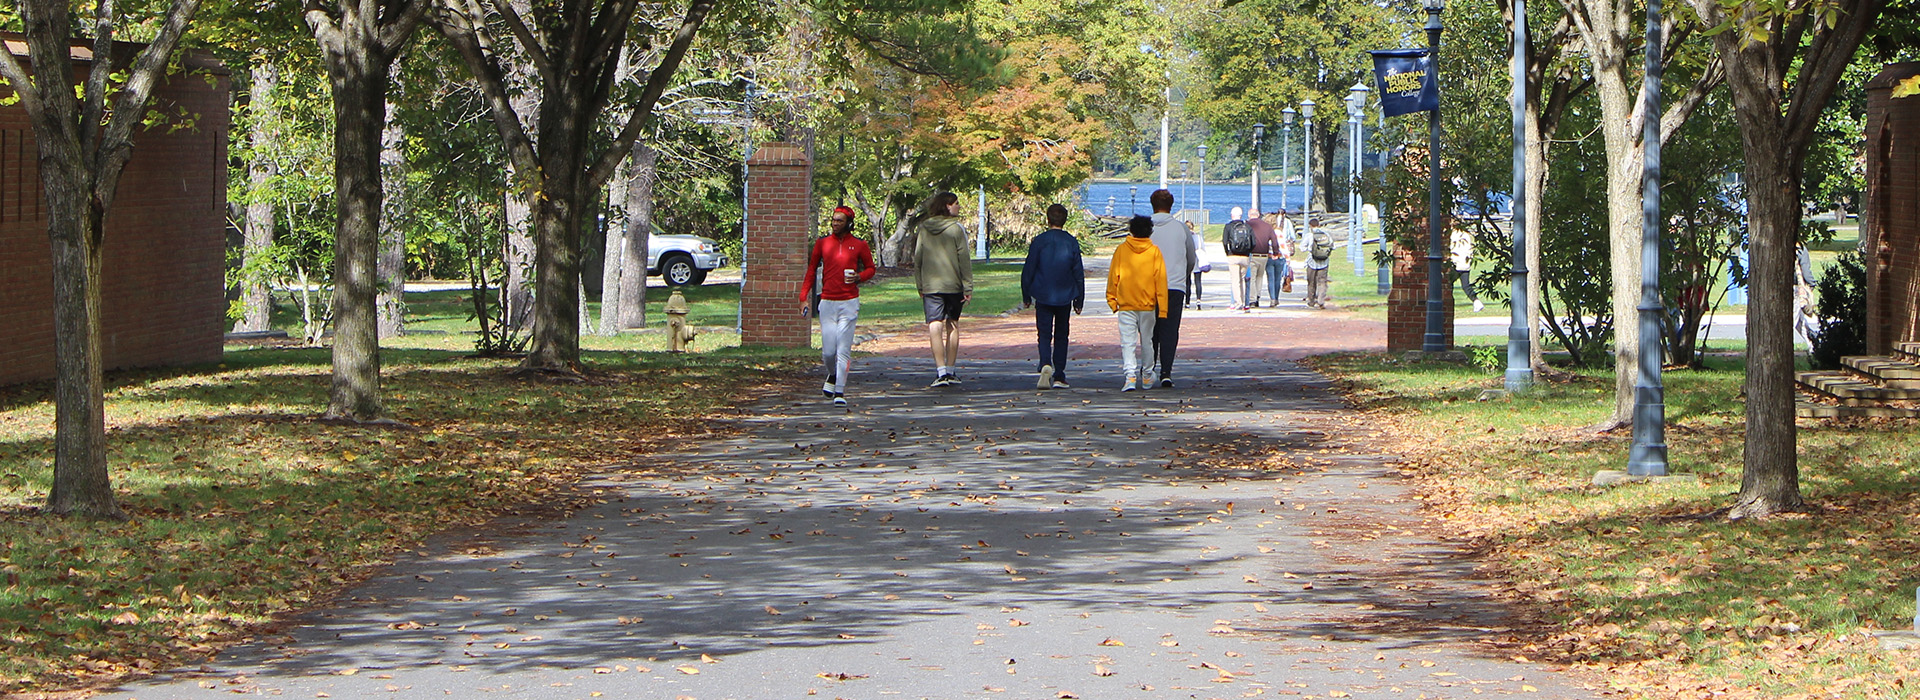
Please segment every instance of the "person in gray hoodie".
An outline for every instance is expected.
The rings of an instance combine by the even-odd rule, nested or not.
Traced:
[[[1197,251],[1189,225],[1173,216],[1174,197],[1169,190],[1161,189],[1150,194],[1150,202],[1154,212],[1151,218],[1153,223],[1152,241],[1162,254],[1168,278],[1168,315],[1155,324],[1152,341],[1153,349],[1159,364],[1159,386],[1163,388],[1173,387],[1172,372],[1179,339],[1180,320],[1197,258]]]
[[[966,229],[957,215],[958,196],[950,192],[940,192],[929,201],[925,217],[916,225],[917,239],[913,255],[916,283],[922,298],[932,354],[936,365],[936,378],[931,387],[955,386],[960,383],[957,374],[957,356],[959,347],[958,322],[964,304],[970,301],[973,284]]]

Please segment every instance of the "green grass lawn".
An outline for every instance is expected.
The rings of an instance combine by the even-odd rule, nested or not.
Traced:
[[[1456,364],[1404,363],[1380,354],[1318,357],[1313,364],[1338,378],[1364,413],[1353,420],[1383,429],[1423,490],[1422,498],[1451,533],[1472,543],[1504,590],[1546,623],[1523,641],[1526,656],[1601,667],[1610,683],[1641,697],[1784,697],[1907,698],[1920,696],[1920,659],[1909,653],[1880,652],[1864,631],[1910,627],[1920,570],[1920,434],[1913,421],[1803,422],[1799,433],[1801,486],[1814,512],[1730,523],[1713,513],[1731,503],[1740,483],[1744,414],[1739,390],[1745,369],[1738,359],[1709,358],[1707,370],[1665,373],[1670,470],[1700,481],[1597,488],[1588,484],[1599,469],[1624,469],[1630,436],[1583,432],[1612,411],[1611,374],[1591,371],[1509,400],[1477,401],[1482,390],[1501,386],[1500,375]]]
[[[781,390],[801,366],[817,361],[809,351],[720,349],[689,355],[603,350],[585,353],[596,374],[584,383],[554,383],[515,376],[513,360],[473,358],[468,337],[420,335],[383,350],[383,394],[392,416],[414,427],[381,430],[316,422],[327,401],[329,354],[318,348],[229,350],[220,366],[113,374],[107,391],[108,457],[117,498],[130,517],[125,522],[94,522],[41,515],[52,462],[52,411],[46,383],[0,388],[0,649],[0,694],[78,689],[194,661],[251,633],[251,627],[323,602],[438,531],[481,524],[510,512],[562,512],[581,496],[573,486],[585,472],[634,463],[643,454],[725,427],[713,421],[735,414],[741,397]]]
[[[473,318],[471,291],[458,290],[406,293],[408,336],[385,342],[392,347],[447,349],[470,348],[479,325]],[[925,325],[922,302],[911,274],[878,278],[862,287],[861,325],[863,332],[900,332]],[[739,346],[737,333],[739,287],[729,283],[682,288],[690,308],[688,322],[700,332],[692,347],[697,352]],[[975,262],[975,296],[966,308],[966,316],[994,316],[1017,308],[1020,303],[1020,264],[1013,262]],[[668,317],[662,311],[669,292],[661,287],[647,290],[647,330],[609,337],[583,334],[581,347],[594,350],[625,351],[663,350],[665,346],[664,328]],[[273,325],[297,338],[301,332],[301,317],[297,297],[283,291],[277,293]],[[597,323],[601,303],[590,298],[587,311]],[[795,288],[794,313],[799,313],[798,288]]]

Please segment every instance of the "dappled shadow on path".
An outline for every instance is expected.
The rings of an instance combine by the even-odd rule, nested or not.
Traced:
[[[446,538],[353,593],[352,604],[311,615],[283,637],[228,653],[222,664],[265,677],[319,675],[347,669],[440,666],[495,673],[633,663],[694,663],[772,648],[892,643],[919,624],[942,619],[1001,620],[1020,609],[1073,614],[1156,611],[1213,617],[1250,602],[1266,612],[1222,625],[1215,632],[1281,643],[1336,639],[1399,648],[1479,638],[1500,622],[1496,607],[1471,585],[1472,562],[1416,533],[1413,506],[1387,471],[1338,435],[1331,418],[1343,410],[1319,376],[1285,363],[1221,361],[1182,364],[1181,388],[1122,394],[1112,389],[1035,392],[1021,363],[976,364],[959,392],[921,389],[922,367],[906,361],[864,360],[855,375],[852,410],[772,396],[738,425],[740,437],[655,457],[589,481],[596,504],[564,521],[502,521],[482,532]],[[1075,370],[1081,387],[1118,385],[1118,375],[1099,367]],[[1345,621],[1355,613],[1375,620],[1370,626]]]

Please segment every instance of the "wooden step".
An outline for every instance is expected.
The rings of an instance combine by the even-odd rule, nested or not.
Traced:
[[[1896,418],[1920,418],[1920,409],[1886,407],[1882,406],[1841,406],[1803,402],[1796,404],[1796,416],[1802,418],[1840,418],[1863,417]]]
[[[1900,360],[1885,356],[1844,356],[1841,362],[1844,368],[1892,388],[1920,388],[1920,364]]]
[[[1911,362],[1920,362],[1920,342],[1900,342],[1893,345],[1893,358]]]
[[[1846,405],[1860,405],[1871,402],[1920,400],[1920,388],[1895,388],[1872,383],[1851,372],[1833,371],[1796,372],[1796,382],[1810,392],[1839,400]]]

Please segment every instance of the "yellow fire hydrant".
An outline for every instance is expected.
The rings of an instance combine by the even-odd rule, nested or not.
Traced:
[[[689,306],[681,291],[676,289],[671,294],[664,306],[664,311],[668,316],[669,351],[678,353],[687,351],[696,334],[687,324],[686,317],[689,312]]]

